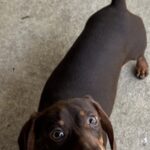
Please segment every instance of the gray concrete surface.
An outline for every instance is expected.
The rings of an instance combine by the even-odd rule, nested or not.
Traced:
[[[31,113],[37,109],[38,104],[41,92],[46,80],[54,68],[63,57],[76,38],[82,30],[87,19],[90,15],[110,2],[109,0],[40,0],[0,0],[0,150],[17,150],[17,138],[20,130],[23,124],[28,118]],[[140,81],[133,76],[132,71],[135,65],[135,62],[129,62],[122,70],[119,82],[117,97],[113,113],[111,117],[115,131],[115,135],[117,142],[118,150],[150,150],[150,98],[150,76],[144,80]],[[133,12],[139,15],[143,18],[147,31],[148,41],[148,45],[146,53],[146,57],[149,63],[150,61],[150,50],[149,52],[150,44],[150,0],[127,0],[128,8]]]

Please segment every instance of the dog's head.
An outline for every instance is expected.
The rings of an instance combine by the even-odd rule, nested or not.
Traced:
[[[104,138],[105,132],[109,139],[110,145],[112,150],[116,150],[113,132],[112,126],[107,116],[100,106],[100,105],[95,102],[91,97],[85,97],[83,98],[78,98],[72,99],[68,101],[60,101],[53,105],[53,106],[42,112],[36,113],[32,115],[28,122],[23,127],[19,137],[19,144],[20,150],[76,150],[105,150],[105,142]]]

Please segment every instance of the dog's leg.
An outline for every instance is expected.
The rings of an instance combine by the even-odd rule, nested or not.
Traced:
[[[136,71],[135,74],[136,72],[136,77],[140,79],[144,79],[148,74],[148,64],[144,56],[139,57],[137,60],[136,67]]]

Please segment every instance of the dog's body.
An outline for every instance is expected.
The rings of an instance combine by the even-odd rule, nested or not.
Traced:
[[[58,100],[71,98],[74,97],[81,97],[87,94],[92,95],[94,99],[100,103],[109,116],[112,110],[115,97],[116,93],[117,83],[119,76],[120,71],[123,64],[132,59],[138,59],[138,57],[143,56],[144,51],[146,46],[146,33],[142,22],[140,18],[132,14],[127,10],[123,0],[118,0],[118,3],[120,3],[120,7],[114,4],[103,9],[98,12],[91,17],[88,21],[84,30],[72,47],[66,56],[52,74],[46,85],[42,95],[40,104],[39,111],[41,111]]]
[[[142,20],[138,17],[130,13],[126,8],[125,0],[113,0],[112,4],[105,8],[99,11],[90,18],[87,23],[83,31],[70,50],[65,57],[54,71],[49,79],[46,84],[42,94],[40,103],[39,108],[39,113],[43,113],[46,109],[51,109],[58,104],[63,103],[69,103],[70,98],[78,97],[82,97],[85,95],[91,95],[102,107],[109,117],[113,108],[114,101],[116,94],[117,84],[119,76],[120,71],[123,64],[130,60],[138,60],[137,67],[137,73],[139,77],[144,77],[147,73],[148,66],[144,57],[144,51],[146,47],[146,34],[144,26]],[[49,145],[53,150],[67,150],[73,149],[74,146],[66,147],[62,145],[61,147],[57,146],[54,143]],[[82,146],[75,148],[75,150],[94,150],[102,150],[105,148],[93,148],[93,146],[89,148]],[[113,150],[115,149],[113,143],[113,134],[111,138],[108,132],[109,141]],[[26,148],[33,144],[31,144],[24,149],[20,147],[20,150],[34,150],[34,148]],[[48,145],[43,148],[39,148],[39,150],[48,150]],[[21,145],[21,138],[23,138],[23,133],[21,133],[20,140],[20,146]],[[31,125],[29,125],[27,133],[30,131]],[[69,109],[69,113],[76,113],[71,111]],[[85,112],[81,114],[81,108],[80,111],[81,117]],[[74,101],[71,105],[74,105]],[[84,111],[84,105],[82,105],[83,108]],[[34,140],[34,146],[36,143]]]

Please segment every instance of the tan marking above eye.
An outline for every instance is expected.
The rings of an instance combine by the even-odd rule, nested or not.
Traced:
[[[63,120],[60,120],[59,123],[62,127],[64,124],[65,124]]]
[[[80,114],[81,116],[85,116],[85,112],[82,110],[81,109]]]

